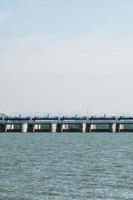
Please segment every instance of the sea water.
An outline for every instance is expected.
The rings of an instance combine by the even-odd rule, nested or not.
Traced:
[[[25,134],[19,133],[0,133],[0,200],[77,200],[118,200],[133,199],[133,133],[116,133],[118,134],[108,133],[58,133],[54,134],[50,133],[29,133]]]

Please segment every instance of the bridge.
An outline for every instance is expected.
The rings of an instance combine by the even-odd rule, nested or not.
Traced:
[[[48,117],[50,116],[40,117],[35,116],[33,117],[29,116],[23,117],[19,116],[17,117],[13,117],[3,116],[1,117],[0,118],[0,132],[20,132],[24,133],[33,132],[33,133],[40,132],[50,132],[54,133],[59,132],[80,132],[84,133],[95,132],[110,132],[114,133],[121,132],[133,132],[133,117],[118,116],[118,117],[114,116],[110,117],[103,117],[89,116],[91,117],[84,116],[78,117],[76,116],[72,117],[62,116]]]

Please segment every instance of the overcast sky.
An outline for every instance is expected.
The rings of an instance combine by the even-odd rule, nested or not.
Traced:
[[[105,113],[109,115],[116,114],[133,114],[133,0],[11,0],[0,0],[0,112],[11,113],[27,113],[80,114],[84,115],[95,114],[99,115]]]

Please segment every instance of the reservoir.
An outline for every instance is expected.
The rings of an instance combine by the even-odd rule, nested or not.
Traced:
[[[5,200],[82,200],[118,200],[133,199],[133,133],[118,133],[114,134],[110,133],[99,133],[55,133],[57,134],[49,133],[35,133],[37,134],[30,133],[26,134],[18,133],[0,133],[0,199]]]

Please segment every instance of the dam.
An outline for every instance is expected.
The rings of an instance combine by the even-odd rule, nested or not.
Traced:
[[[123,132],[133,132],[133,117],[126,117],[122,116],[116,117],[115,116],[111,117],[93,117],[95,116],[87,117],[76,117],[78,116],[72,117],[63,117],[65,116],[59,117],[60,116],[52,117],[48,117],[50,116],[44,117],[35,117],[37,116],[31,117],[20,117],[22,116],[16,117],[12,117],[2,116],[4,117],[0,117],[0,131],[1,133],[6,132],[4,133],[15,132],[27,133],[31,132],[35,133],[40,132],[49,132],[54,133],[58,132],[62,133],[69,132],[80,132],[84,133],[103,132],[110,132],[114,133]]]

